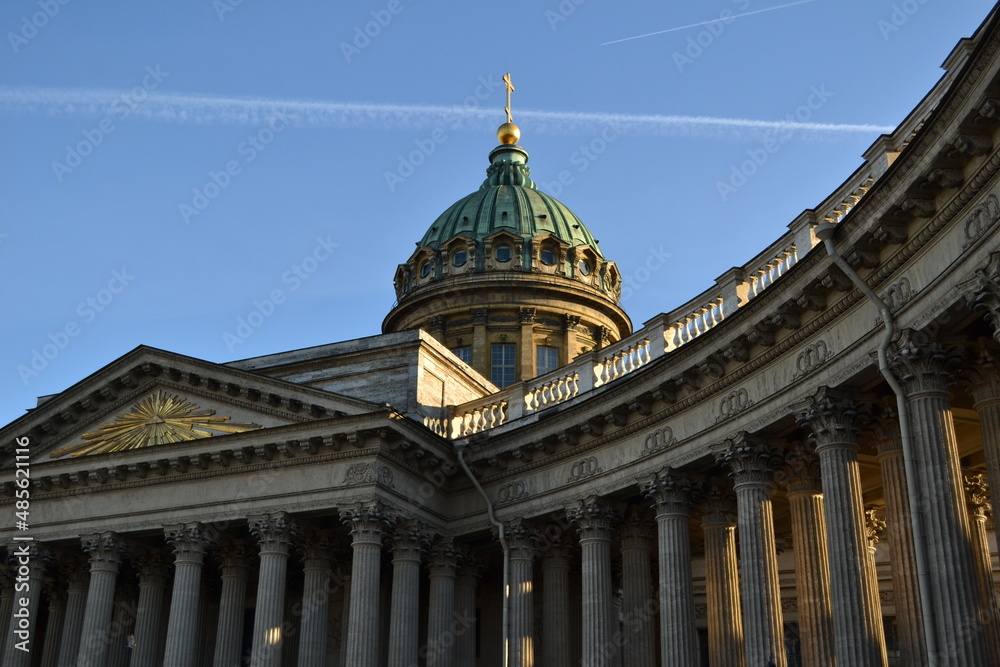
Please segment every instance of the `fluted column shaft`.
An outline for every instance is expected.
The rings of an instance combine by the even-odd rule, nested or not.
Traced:
[[[742,619],[740,606],[739,579],[736,540],[736,508],[735,499],[720,480],[714,480],[708,487],[700,506],[705,552],[706,601],[708,622],[708,640],[709,663],[714,667],[744,667],[744,649]]]
[[[8,637],[6,631],[8,622],[13,612],[14,598],[14,586],[13,577],[9,571],[5,570],[0,574],[0,627],[4,630],[0,635],[0,656],[3,655]]]
[[[259,541],[260,551],[258,587],[252,644],[251,667],[280,667],[285,638],[284,617],[287,563],[290,548],[297,529],[284,511],[270,514],[253,515],[248,517],[250,532]]]
[[[617,631],[617,621],[613,613],[613,583],[611,563],[611,539],[618,516],[612,509],[595,497],[590,497],[568,511],[569,518],[578,524],[581,555],[581,567],[583,606],[582,647],[582,663],[588,667],[612,667],[620,664],[619,642],[613,636]]]
[[[462,667],[475,664],[476,656],[476,639],[475,635],[476,619],[476,599],[477,583],[480,567],[477,562],[466,560],[458,574],[455,584],[455,615],[456,621],[461,622],[465,628],[464,632],[460,633],[456,639],[454,662],[455,667]]]
[[[41,667],[58,667],[58,658],[61,634],[65,618],[66,608],[66,591],[61,588],[63,581],[51,582],[49,589],[49,613],[41,662]]]
[[[772,660],[776,667],[786,667],[787,661],[784,649],[782,615],[777,567],[772,508],[772,467],[776,460],[776,454],[773,449],[742,432],[735,438],[728,440],[726,450],[719,453],[719,460],[729,467],[733,478],[737,501],[740,560],[740,579],[745,648],[745,660],[747,667],[767,666]]]
[[[379,504],[359,504],[341,511],[341,518],[351,529],[353,549],[350,594],[350,610],[348,616],[348,629],[345,639],[346,647],[344,664],[359,667],[378,667],[378,645],[380,622],[379,610],[380,590],[380,564],[384,526],[390,518]]]
[[[989,486],[984,474],[965,476],[965,495],[969,511],[973,553],[975,559],[977,579],[981,596],[981,619],[985,628],[987,644],[991,659],[991,664],[1000,664],[1000,619],[995,599],[990,551],[986,528],[987,514],[990,508]]]
[[[950,409],[949,377],[948,369],[959,358],[960,350],[921,340],[915,332],[904,331],[892,360],[897,374],[905,382],[912,434],[913,461],[920,495],[924,502],[920,510],[928,565],[928,581],[932,603],[939,663],[976,667],[989,664],[984,631],[978,617],[980,599],[972,550],[970,528],[964,500],[957,445]]]
[[[535,667],[535,652],[533,622],[533,563],[536,553],[535,544],[536,536],[535,531],[522,520],[516,520],[506,525],[506,531],[509,553],[509,645],[505,647],[508,652],[510,667]]]
[[[440,538],[432,549],[429,571],[430,586],[429,591],[426,655],[427,667],[453,667],[456,641],[458,635],[469,631],[469,627],[457,622],[455,616],[455,588],[459,554],[450,538]]]
[[[571,566],[569,547],[557,543],[547,549],[542,561],[543,600],[542,657],[545,665],[552,667],[570,667],[571,663],[570,651],[569,578]]]
[[[246,603],[246,595],[248,572],[247,564],[252,555],[248,545],[237,539],[222,546],[217,555],[221,568],[221,591],[214,652],[213,667],[240,667],[242,663],[243,626]]]
[[[126,644],[126,639],[129,634],[134,634],[134,627],[136,604],[134,593],[129,585],[119,585],[114,606],[110,637],[111,641],[109,646],[107,667],[128,667],[130,658],[130,651]]]
[[[393,573],[390,618],[389,665],[412,665],[417,664],[419,652],[419,613],[420,563],[426,537],[421,527],[412,521],[398,527],[394,537],[393,556]]]
[[[198,617],[202,567],[205,553],[210,540],[209,530],[202,524],[198,522],[165,527],[166,540],[174,547],[174,579],[168,620],[164,663],[164,667],[186,667],[195,663],[198,645]]]
[[[643,492],[654,501],[658,536],[660,625],[661,635],[661,659],[664,666],[696,665],[698,653],[693,600],[689,526],[691,501],[695,487],[688,477],[666,466],[640,485]]]
[[[888,540],[898,643],[900,648],[902,664],[922,667],[927,664],[922,611],[909,499],[898,418],[893,409],[875,421],[875,438],[874,442],[881,471],[885,508],[886,536]]]
[[[329,616],[333,539],[332,532],[325,530],[314,530],[306,534],[300,549],[303,560],[304,582],[298,651],[298,667],[326,667],[327,629]]]
[[[824,514],[829,543],[830,588],[835,636],[835,652],[838,663],[861,667],[882,667],[887,661],[880,606],[875,583],[870,581],[874,566],[868,544],[857,454],[856,436],[862,417],[848,394],[823,386],[800,407],[799,424],[812,432],[820,462],[822,481]]]
[[[818,665],[831,664],[834,656],[834,645],[826,532],[823,515],[823,495],[816,492],[803,491],[788,494],[791,515],[796,573],[799,624],[804,665]]]
[[[58,667],[75,667],[80,641],[89,585],[89,573],[82,569],[82,560],[78,564],[75,559],[62,570],[67,581],[67,591],[66,612],[60,639],[57,663]]]
[[[129,667],[157,667],[160,642],[161,616],[168,579],[169,569],[169,562],[165,554],[152,550],[138,552],[133,560],[139,572],[139,591],[137,603],[134,635],[135,641],[130,657]]]
[[[117,577],[121,559],[125,549],[123,541],[114,533],[107,532],[82,537],[83,550],[90,555],[90,580],[76,663],[76,667],[105,667],[107,656],[111,621]]]
[[[41,595],[44,584],[44,573],[43,550],[35,543],[15,543],[9,547],[16,592],[11,616],[7,619],[7,626],[3,665],[7,667],[30,667],[36,650],[40,648],[37,643],[38,637],[38,623]]]
[[[621,534],[621,550],[623,587],[622,608],[624,631],[622,654],[622,667],[642,667],[656,664],[656,617],[660,604],[653,593],[651,558],[652,549],[650,537],[652,525],[643,514],[634,514],[629,520]]]

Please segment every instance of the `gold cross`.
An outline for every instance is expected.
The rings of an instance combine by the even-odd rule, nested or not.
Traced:
[[[507,103],[505,108],[505,112],[507,116],[507,122],[512,123],[513,121],[510,109],[511,105],[511,94],[515,89],[511,81],[511,76],[509,72],[502,77],[502,79],[506,87]]]

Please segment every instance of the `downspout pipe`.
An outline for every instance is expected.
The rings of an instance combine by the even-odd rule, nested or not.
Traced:
[[[903,387],[889,366],[887,351],[896,333],[896,324],[890,308],[869,286],[837,251],[833,242],[833,237],[838,225],[834,223],[821,223],[814,230],[815,236],[823,242],[826,251],[833,261],[851,280],[867,299],[877,307],[884,323],[885,329],[878,350],[878,369],[895,395],[900,428],[901,442],[915,551],[919,594],[921,605],[927,663],[930,667],[939,667],[933,607],[930,591],[928,561],[923,529],[923,512],[918,510],[922,505],[917,492],[918,482],[913,456],[908,405]]]
[[[503,553],[503,571],[502,578],[503,592],[502,625],[503,650],[502,667],[508,667],[510,650],[509,641],[509,616],[510,600],[509,567],[510,559],[504,524],[496,518],[493,503],[465,461],[464,453],[468,445],[467,440],[456,440],[453,444],[456,455],[460,465],[473,485],[485,501],[490,522],[498,531],[498,537]]]

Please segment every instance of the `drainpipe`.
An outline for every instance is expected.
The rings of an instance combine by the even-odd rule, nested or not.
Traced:
[[[878,349],[878,369],[895,395],[899,422],[905,474],[915,552],[919,594],[921,602],[926,653],[929,667],[937,667],[939,663],[937,657],[937,642],[928,575],[928,558],[924,539],[922,511],[916,511],[922,506],[917,491],[917,477],[913,458],[908,410],[905,391],[888,365],[887,350],[896,332],[896,325],[890,309],[836,250],[832,239],[838,225],[834,223],[821,223],[814,230],[815,236],[822,241],[828,254],[834,262],[852,281],[855,285],[878,309],[885,325],[885,330]]]
[[[469,443],[465,440],[456,440],[453,444],[459,462],[466,475],[483,498],[486,504],[489,520],[492,525],[497,528],[499,541],[503,552],[503,573],[502,577],[503,595],[502,627],[503,647],[502,667],[509,667],[509,613],[510,599],[509,576],[509,551],[505,533],[505,525],[495,517],[493,504],[467,464],[464,457],[464,452]]]

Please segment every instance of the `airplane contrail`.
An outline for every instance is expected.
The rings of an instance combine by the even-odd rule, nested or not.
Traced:
[[[0,114],[41,114],[52,116],[126,117],[158,122],[206,125],[261,126],[280,115],[290,126],[376,129],[385,130],[443,128],[454,130],[491,130],[502,119],[497,111],[477,106],[370,103],[221,96],[179,93],[148,93],[141,100],[131,99],[128,104],[122,103],[130,94],[126,91],[91,89],[0,86]],[[870,124],[823,123],[703,116],[526,110],[520,110],[518,120],[530,122],[531,132],[541,134],[575,134],[599,132],[610,124],[618,134],[636,136],[706,134],[742,135],[771,130],[795,131],[807,134],[883,133],[892,131],[893,127]]]
[[[706,21],[659,31],[611,41],[600,44],[602,46],[673,32],[715,23],[731,21],[738,18],[764,13],[799,5],[815,2],[817,0],[799,0],[799,1],[773,7],[766,8],[744,13]]]

